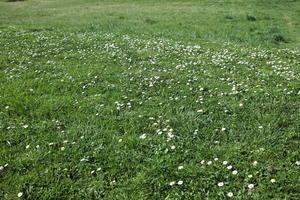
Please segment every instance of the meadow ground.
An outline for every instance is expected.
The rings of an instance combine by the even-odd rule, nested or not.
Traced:
[[[228,1],[192,0],[173,1],[95,0],[33,0],[10,2],[0,0],[0,193],[0,199],[138,199],[253,199],[257,200],[276,199],[300,199],[300,37],[300,0],[295,0],[232,0]]]

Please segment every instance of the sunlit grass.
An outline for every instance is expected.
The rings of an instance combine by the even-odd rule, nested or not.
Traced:
[[[272,28],[265,41],[256,35],[248,36],[239,29],[253,27],[253,32],[264,30],[265,23],[261,15],[269,14],[275,17],[279,15],[267,8],[268,3],[250,4],[245,9],[254,12],[244,13],[236,8],[246,4],[241,1],[233,1],[230,6],[216,2],[204,1],[163,2],[129,1],[121,3],[117,1],[29,1],[24,2],[2,3],[5,15],[1,13],[0,50],[0,199],[202,199],[298,199],[300,194],[299,158],[300,89],[299,85],[300,53],[294,35],[297,25],[287,29],[285,23],[269,18],[278,24],[278,28]],[[293,19],[298,5],[294,2],[277,4],[274,8],[281,9],[293,4],[295,10],[285,13]],[[194,30],[210,36],[194,37]],[[186,23],[195,16],[206,18]],[[244,35],[246,40],[240,41],[235,39]],[[218,16],[207,15],[214,11]],[[209,22],[219,22],[209,27]],[[286,41],[279,37],[280,33],[284,37]],[[234,26],[229,28],[231,22]]]

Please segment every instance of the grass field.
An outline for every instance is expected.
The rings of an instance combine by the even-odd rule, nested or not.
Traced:
[[[173,1],[169,0],[110,0],[31,0],[12,2],[0,1],[0,189],[0,199],[56,200],[67,199],[211,199],[300,200],[300,41],[300,0],[232,0],[228,1],[194,0]]]

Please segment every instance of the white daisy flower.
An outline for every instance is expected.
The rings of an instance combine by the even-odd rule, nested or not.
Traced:
[[[27,127],[28,129],[28,125],[23,125],[22,127],[26,129]]]
[[[145,139],[146,138],[146,134],[142,134],[139,138],[141,139]]]
[[[227,195],[229,197],[233,197],[233,193],[232,192],[228,192]]]
[[[269,180],[272,182],[270,183],[275,183],[277,181],[274,179]]]
[[[235,170],[231,173],[234,175],[238,174],[238,172],[239,171]]]
[[[21,192],[20,191],[17,195],[19,198],[23,196],[23,193]]]
[[[171,186],[175,185],[175,181],[173,181],[168,184]]]
[[[219,182],[217,185],[220,187],[224,186],[224,183],[223,182]]]

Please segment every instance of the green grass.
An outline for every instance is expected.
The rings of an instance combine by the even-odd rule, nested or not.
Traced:
[[[255,45],[276,45],[280,44],[288,46],[299,46],[300,42],[300,27],[299,18],[300,4],[298,0],[285,1],[281,0],[247,1],[242,0],[220,1],[200,0],[202,1],[189,1],[185,0],[181,1],[147,1],[143,0],[135,1],[120,1],[116,0],[112,1],[102,0],[101,2],[93,0],[79,1],[81,0],[55,1],[27,0],[27,1],[12,3],[1,3],[1,20],[0,25],[4,26],[11,25],[43,29],[61,29],[73,31],[102,31],[117,32],[123,34],[129,33],[153,35],[161,37],[172,38],[182,41],[197,41],[202,40],[214,42],[235,41],[233,42]]]
[[[300,116],[300,56],[299,1],[244,1],[240,0],[222,1],[112,1],[78,0],[58,1],[28,0],[16,2],[0,2],[0,199],[24,199],[185,199],[289,199],[293,200],[300,199]]]

